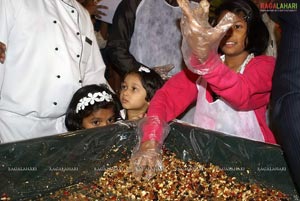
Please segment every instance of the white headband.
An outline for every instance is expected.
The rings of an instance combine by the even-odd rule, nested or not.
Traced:
[[[90,104],[91,105],[92,105],[96,102],[103,102],[101,101],[111,102],[113,100],[111,94],[106,93],[106,91],[101,92],[97,92],[93,94],[92,93],[88,93],[88,96],[80,99],[78,105],[77,103],[76,112],[77,114],[80,110],[84,110],[84,108]]]
[[[150,73],[150,69],[146,67],[142,66],[137,70],[140,72]]]

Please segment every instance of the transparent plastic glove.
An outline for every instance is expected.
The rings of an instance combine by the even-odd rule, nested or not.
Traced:
[[[163,169],[162,158],[162,146],[164,141],[168,134],[170,129],[168,124],[162,121],[157,117],[146,117],[141,120],[138,126],[137,133],[139,139],[138,143],[134,149],[130,161],[130,165],[129,169],[138,180],[143,176],[147,179],[151,179],[155,175],[157,171],[161,171]]]
[[[5,57],[6,47],[4,43],[0,42],[0,63],[2,63],[3,64],[5,60]]]
[[[164,80],[168,80],[171,76],[167,74],[174,68],[174,65],[172,64],[168,64],[166,65],[153,67],[152,69],[158,73],[162,78]]]
[[[207,0],[201,0],[198,6],[192,9],[188,1],[189,0],[177,0],[179,5],[182,9],[183,15],[181,19],[181,30],[183,35],[183,39],[182,50],[184,59],[186,64],[191,71],[198,74],[205,74],[207,73],[216,67],[216,65],[220,60],[217,52],[220,42],[228,30],[233,24],[237,17],[232,13],[228,12],[220,21],[215,27],[211,26],[208,21],[209,9],[210,6]],[[195,67],[191,61],[193,57],[197,58],[200,64],[204,64],[199,68]]]

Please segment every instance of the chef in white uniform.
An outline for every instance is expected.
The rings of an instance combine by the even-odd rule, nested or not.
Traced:
[[[1,143],[39,137],[64,132],[66,131],[64,124],[64,115],[67,107],[74,92],[83,85],[103,83],[107,83],[104,77],[105,66],[100,53],[95,37],[92,23],[88,12],[75,0],[0,0],[0,41],[6,45],[5,60],[0,66],[0,139]]]

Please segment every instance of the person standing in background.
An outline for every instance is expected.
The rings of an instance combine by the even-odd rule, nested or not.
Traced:
[[[300,119],[300,56],[300,12],[298,7],[298,10],[290,11],[276,11],[272,12],[271,17],[275,20],[279,22],[282,31],[281,36],[275,69],[272,82],[271,104],[270,111],[271,116],[270,117],[271,128],[273,131],[278,142],[281,146],[284,152],[285,157],[298,191],[300,194],[300,127],[299,123]],[[295,3],[295,1],[289,0],[285,0],[281,3]]]
[[[64,125],[65,112],[74,92],[84,85],[91,84],[108,83],[104,77],[105,68],[94,33],[93,25],[88,12],[75,0],[55,0],[51,1],[43,0],[32,0],[28,1],[10,0],[0,0],[0,40],[6,47],[5,58],[4,62],[0,66],[0,138],[1,143],[33,138],[67,131]]]
[[[115,13],[112,26],[109,35],[106,48],[110,63],[111,63],[118,76],[114,79],[121,79],[127,72],[138,69],[142,66],[150,67],[154,69],[172,69],[168,74],[171,76],[181,71],[185,66],[181,51],[181,45],[182,37],[179,23],[182,13],[176,0],[135,0],[125,1],[123,0],[119,5]],[[181,120],[192,122],[194,110],[189,108],[186,113],[182,116]],[[174,69],[170,67],[174,65]],[[165,75],[159,74],[163,77]]]
[[[271,19],[266,9],[264,9],[263,5],[270,3],[270,0],[252,0],[260,10],[262,17],[262,19],[266,25],[268,29],[270,35],[269,44],[266,50],[265,54],[276,58],[277,56],[278,43],[280,36],[280,29],[278,24]]]
[[[111,26],[113,16],[119,1],[122,1],[120,0],[105,0],[107,1],[99,0],[76,0],[79,2],[87,9],[91,16],[92,21],[94,25],[95,34],[100,51],[104,61],[107,67],[106,66],[105,76],[113,90],[119,88],[120,81],[118,76],[112,76],[112,73],[115,73],[111,68],[107,54],[106,45],[107,43],[108,33]]]
[[[174,65],[174,69],[169,73],[172,75],[180,71],[184,66],[184,64],[180,48],[182,38],[179,25],[179,20],[182,14],[176,0],[154,0],[150,1],[142,0],[133,0],[131,1],[122,1],[115,12],[111,32],[108,39],[107,50],[109,53],[110,60],[114,66],[118,74],[122,77],[129,71],[138,69],[141,66],[153,67],[166,65],[170,64]]]

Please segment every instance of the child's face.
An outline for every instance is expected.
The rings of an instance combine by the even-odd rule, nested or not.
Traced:
[[[149,103],[146,100],[146,95],[147,95],[146,91],[142,85],[140,78],[137,74],[129,74],[125,77],[124,81],[121,86],[120,99],[122,105],[124,109],[131,110],[137,110],[146,111]]]
[[[115,114],[114,113],[113,108],[108,108],[106,109],[102,108],[100,109],[99,109],[83,119],[82,125],[84,129],[99,127],[105,126],[110,124],[114,123],[115,118]]]
[[[237,15],[236,15],[238,20],[235,21],[233,25],[227,32],[220,44],[220,47],[223,53],[228,56],[236,56],[245,53],[245,42],[247,35],[247,24],[245,20],[241,17]],[[223,12],[220,17],[219,19],[220,19],[228,12]]]

